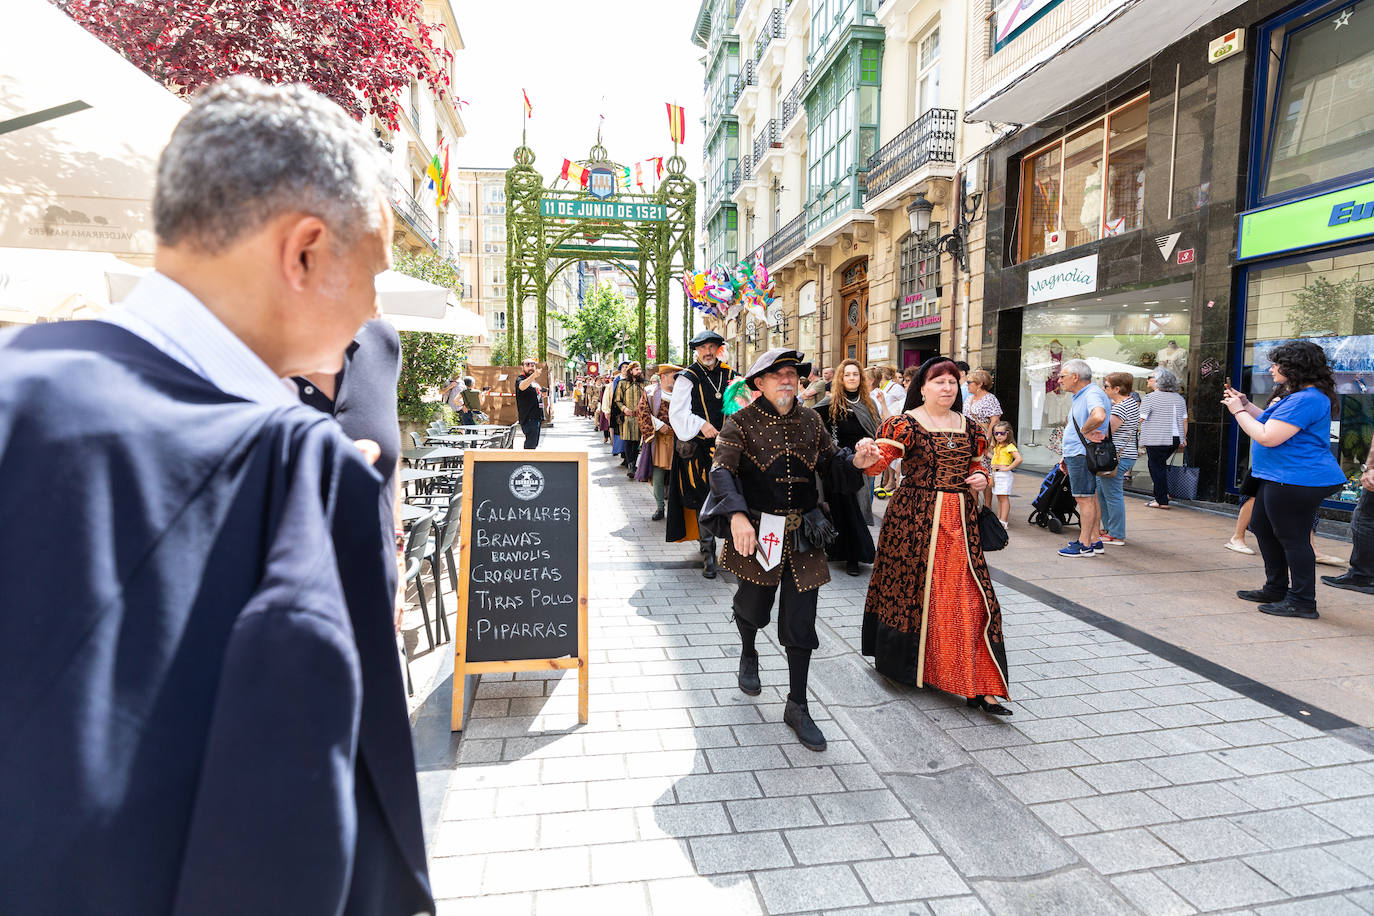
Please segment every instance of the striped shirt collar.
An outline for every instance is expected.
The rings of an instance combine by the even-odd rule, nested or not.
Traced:
[[[290,381],[278,378],[263,361],[188,290],[163,274],[153,271],[144,276],[126,298],[101,318],[139,336],[225,392],[255,403],[272,406],[300,403],[295,387]]]

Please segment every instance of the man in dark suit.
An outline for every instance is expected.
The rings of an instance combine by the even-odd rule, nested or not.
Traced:
[[[387,178],[374,141],[338,107],[307,89],[234,78],[204,91],[178,127],[160,161],[155,198],[156,268],[105,321],[41,325],[0,338],[0,514],[26,523],[0,526],[0,820],[0,913],[409,914],[432,911],[409,730],[390,613],[387,536],[379,522],[380,477],[332,419],[299,403],[288,377],[338,373],[349,341],[377,308],[373,277],[388,265],[391,220],[383,192]]]

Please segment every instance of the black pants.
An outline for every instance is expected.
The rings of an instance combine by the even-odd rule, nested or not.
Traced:
[[[1263,480],[1256,495],[1250,527],[1254,534],[1265,565],[1266,579],[1265,591],[1275,594],[1285,593],[1290,600],[1307,607],[1315,607],[1315,557],[1310,538],[1314,520],[1321,502],[1335,488],[1292,485]]]
[[[1351,532],[1353,544],[1349,564],[1349,573],[1367,580],[1374,580],[1374,492],[1361,489],[1360,498],[1351,519]]]
[[[627,466],[632,471],[636,470],[641,448],[641,444],[639,440],[623,440]]]
[[[524,449],[535,449],[538,445],[541,431],[542,419],[535,417],[531,417],[520,422],[524,437]]]
[[[1159,505],[1169,505],[1167,462],[1177,449],[1177,445],[1146,445],[1148,467],[1152,482],[1154,499]]]
[[[784,566],[781,578],[781,596],[778,602],[778,640],[784,647],[811,650],[818,648],[819,643],[815,627],[819,589],[797,591],[791,568]],[[762,629],[770,622],[773,603],[780,587],[756,585],[740,580],[732,605],[735,615],[756,628]]]

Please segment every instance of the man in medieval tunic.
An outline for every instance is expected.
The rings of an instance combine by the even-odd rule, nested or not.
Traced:
[[[788,659],[789,687],[783,721],[793,729],[802,745],[813,751],[824,751],[827,741],[807,710],[807,682],[811,654],[819,645],[815,626],[819,588],[830,580],[824,545],[836,533],[820,509],[816,475],[822,475],[828,492],[855,492],[864,484],[862,470],[879,460],[879,451],[871,438],[858,440],[853,451],[837,447],[815,411],[801,406],[797,398],[800,381],[811,370],[799,351],[779,348],[764,353],[749,369],[746,382],[763,396],[723,421],[709,477],[711,494],[701,512],[701,524],[726,538],[720,564],[740,580],[732,605],[742,644],[737,685],[747,695],[758,696],[762,689],[755,640],[758,630],[769,623],[774,600],[778,596],[778,638]]]
[[[726,388],[738,373],[718,360],[718,351],[724,343],[723,336],[705,329],[689,342],[697,360],[678,376],[670,408],[670,421],[678,441],[669,478],[668,508],[666,540],[673,543],[697,538],[703,559],[703,577],[713,580],[717,575],[714,536],[698,528],[696,517],[708,493],[707,475],[710,469],[717,435],[724,420],[723,394]]]

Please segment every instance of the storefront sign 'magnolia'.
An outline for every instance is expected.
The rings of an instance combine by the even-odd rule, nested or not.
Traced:
[[[1027,303],[1043,302],[1095,292],[1097,285],[1097,254],[1087,256],[1029,271],[1028,280]]]

